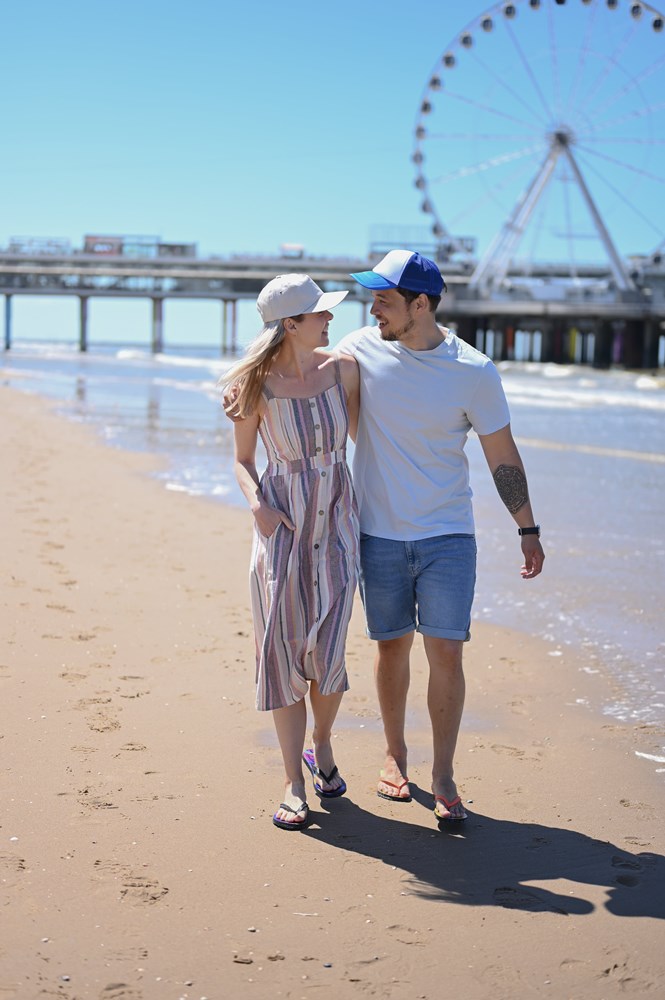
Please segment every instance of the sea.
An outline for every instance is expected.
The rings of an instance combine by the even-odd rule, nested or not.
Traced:
[[[574,655],[585,672],[611,674],[613,699],[590,707],[617,721],[665,727],[665,374],[522,362],[498,363],[511,411],[512,425],[527,471],[533,507],[541,528],[546,561],[542,576],[530,582],[520,578],[521,553],[514,523],[498,498],[477,438],[472,433],[467,444],[480,557],[473,618],[538,636],[548,644],[552,671],[563,657]],[[1,384],[57,400],[59,411],[72,420],[91,425],[108,446],[162,456],[157,478],[165,488],[241,507],[245,506],[232,472],[232,426],[221,409],[217,382],[235,359],[203,346],[170,347],[163,355],[123,344],[96,345],[83,355],[73,344],[24,340],[0,357]],[[665,774],[665,746],[662,755],[652,754],[645,763]]]

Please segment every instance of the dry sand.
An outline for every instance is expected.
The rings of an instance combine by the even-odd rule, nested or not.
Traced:
[[[601,998],[665,994],[665,881],[662,776],[634,751],[662,754],[663,731],[616,725],[594,708],[611,694],[606,677],[584,673],[569,653],[554,659],[551,647],[501,629],[477,627],[467,653],[468,696],[456,775],[472,816],[462,828],[439,833],[431,811],[423,646],[417,642],[408,721],[415,800],[410,805],[385,803],[374,794],[383,744],[372,680],[372,644],[364,637],[361,607],[357,603],[347,648],[351,683],[337,726],[336,756],[350,793],[325,804],[310,795],[314,823],[306,833],[281,832],[270,821],[281,794],[282,772],[270,716],[254,710],[253,649],[248,602],[249,514],[167,491],[147,475],[156,460],[107,448],[87,429],[55,415],[47,402],[2,387],[1,455],[2,537],[0,907],[0,1000],[46,997],[154,1000],[185,998],[442,998]],[[547,576],[524,586],[535,595]]]

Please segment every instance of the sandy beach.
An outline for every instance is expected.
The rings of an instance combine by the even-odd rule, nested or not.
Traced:
[[[545,642],[485,624],[477,625],[466,653],[468,696],[457,759],[457,780],[471,818],[462,827],[439,831],[431,810],[425,657],[417,639],[409,715],[411,805],[385,803],[375,793],[383,746],[372,676],[373,651],[357,599],[347,648],[351,688],[342,705],[335,742],[337,762],[350,790],[345,798],[323,803],[310,794],[313,821],[307,832],[285,833],[270,820],[281,795],[282,770],[270,715],[254,710],[254,657],[247,582],[250,515],[213,501],[168,491],[149,476],[158,459],[105,447],[90,428],[55,415],[53,402],[1,388],[2,593],[0,755],[0,999],[56,997],[66,1000],[219,1000],[223,998],[390,998],[603,998],[665,994],[665,837],[662,775],[640,755],[663,756],[663,729],[619,724],[594,709],[614,680],[582,670],[571,651],[555,658]]]

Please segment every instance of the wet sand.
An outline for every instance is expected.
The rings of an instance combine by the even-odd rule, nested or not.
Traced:
[[[431,811],[425,665],[420,641],[416,642],[409,715],[411,804],[390,804],[374,794],[383,746],[371,671],[373,654],[357,601],[347,648],[351,688],[342,706],[335,744],[337,761],[350,789],[347,797],[323,803],[310,794],[313,822],[306,833],[277,831],[269,820],[280,799],[282,774],[270,716],[254,711],[253,648],[246,579],[251,532],[249,514],[166,490],[146,475],[158,460],[104,447],[91,429],[63,420],[41,399],[1,388],[2,575],[0,845],[0,998],[23,1000],[44,996],[112,1000],[249,997],[429,999],[452,993],[474,998],[659,996],[665,989],[665,957],[662,946],[665,882],[662,776],[636,752],[663,756],[663,730],[609,721],[591,708],[614,694],[610,675],[584,673],[572,652],[553,659],[550,646],[518,633],[478,624],[467,650],[468,707],[458,749],[457,779],[471,819],[440,832]]]

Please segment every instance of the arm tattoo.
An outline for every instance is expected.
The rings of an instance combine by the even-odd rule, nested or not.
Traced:
[[[497,490],[501,499],[512,515],[517,512],[529,501],[527,483],[524,473],[519,468],[514,466],[501,465],[494,471],[493,476]]]

